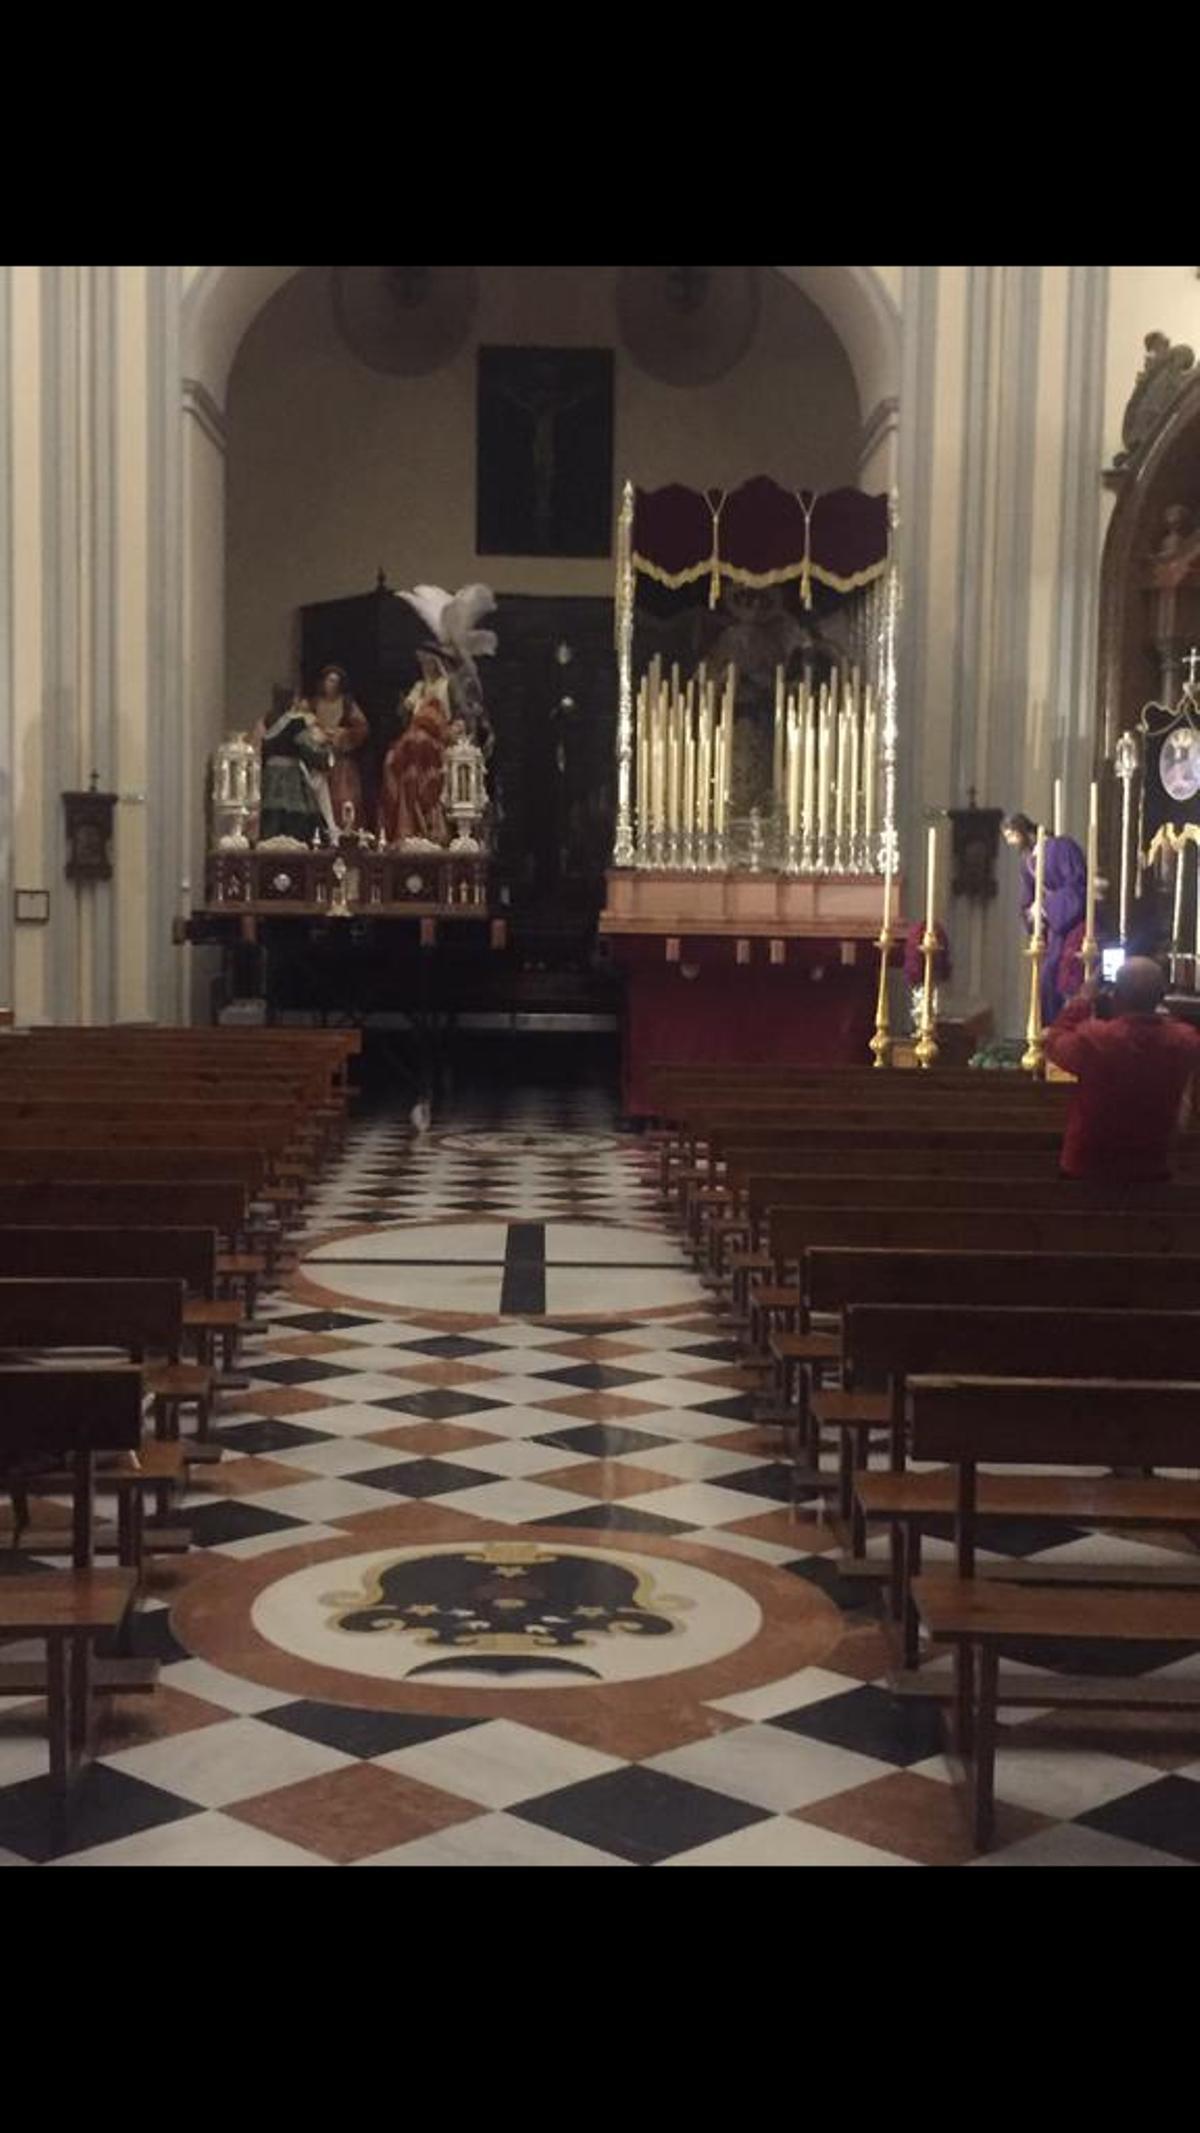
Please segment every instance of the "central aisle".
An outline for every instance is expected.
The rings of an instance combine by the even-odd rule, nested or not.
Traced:
[[[298,1269],[246,1348],[247,1391],[222,1402],[224,1458],[187,1502],[197,1548],[159,1566],[136,1645],[164,1662],[159,1693],[112,1708],[81,1806],[73,1861],[91,1864],[944,1864],[970,1857],[933,1706],[892,1699],[869,1587],[839,1578],[834,1539],[813,1503],[793,1512],[775,1435],[755,1425],[742,1374],[703,1289],[656,1214],[648,1150],[615,1132],[603,1098],[512,1099],[481,1123],[448,1125],[421,1141],[386,1119],[355,1126],[341,1167],[314,1197]],[[1000,1847],[987,1863],[1179,1863],[1148,1832],[1178,1826],[1180,1853],[1194,1857],[1200,1764],[1132,1731],[1066,1750],[1032,1718],[1020,1754],[999,1756]],[[33,1713],[0,1709],[0,1860],[45,1857],[44,1734]],[[1045,1537],[1013,1534],[1011,1551],[1030,1553]]]

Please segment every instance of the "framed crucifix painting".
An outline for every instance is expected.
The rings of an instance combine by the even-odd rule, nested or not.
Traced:
[[[613,350],[482,346],[478,353],[477,418],[477,552],[481,555],[600,557],[611,554],[613,458]]]

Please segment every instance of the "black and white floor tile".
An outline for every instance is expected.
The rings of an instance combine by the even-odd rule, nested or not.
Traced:
[[[111,1700],[65,1852],[51,1837],[41,1704],[0,1703],[0,1864],[527,1866],[531,1865],[868,1866],[969,1863],[972,1859],[936,1706],[892,1697],[869,1587],[845,1581],[818,1501],[792,1508],[778,1447],[758,1425],[710,1300],[655,1214],[651,1163],[637,1139],[618,1136],[605,1099],[534,1094],[453,1120],[420,1140],[389,1118],[355,1127],[342,1163],[313,1196],[296,1279],[262,1303],[266,1330],[246,1343],[247,1391],[224,1400],[221,1466],[202,1470],[185,1508],[196,1546],[183,1562],[163,1559],[135,1626],[135,1649],[162,1662],[155,1696]],[[1009,1714],[998,1764],[999,1845],[980,1865],[1155,1865],[1200,1864],[1200,1728],[1134,1712],[1070,1721],[1045,1711]],[[994,1553],[1026,1556],[1095,1549],[1095,1536],[1016,1527],[993,1537]],[[1200,1677],[1200,1656],[1145,1650],[1142,1670]]]

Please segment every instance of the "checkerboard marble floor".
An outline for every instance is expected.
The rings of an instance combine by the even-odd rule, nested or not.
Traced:
[[[0,1703],[0,1863],[80,1865],[891,1866],[972,1862],[936,1707],[891,1697],[870,1588],[841,1579],[818,1500],[792,1508],[777,1441],[755,1422],[732,1347],[654,1209],[650,1167],[636,1138],[618,1136],[604,1096],[530,1094],[443,1124],[421,1142],[388,1117],[356,1126],[341,1164],[314,1196],[296,1275],[264,1305],[265,1331],[246,1342],[247,1391],[223,1399],[223,1458],[186,1502],[196,1546],[186,1559],[162,1559],[135,1627],[135,1648],[163,1666],[155,1695],[108,1700],[66,1853],[51,1845],[41,1704]],[[1075,1718],[1020,1712],[998,1758],[999,1844],[981,1865],[1154,1866],[1200,1863],[1200,1729],[1144,1713]],[[1154,1545],[1015,1526],[994,1536],[996,1552],[1066,1559],[1104,1547],[1153,1559]],[[1142,1671],[1196,1674],[1200,1656],[1145,1650]],[[1077,1672],[1080,1655],[1064,1648],[1054,1665]]]

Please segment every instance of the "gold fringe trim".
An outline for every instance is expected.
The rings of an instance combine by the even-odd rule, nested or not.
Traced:
[[[808,577],[838,592],[847,593],[861,589],[883,577],[888,569],[888,557],[862,571],[843,578],[813,562],[810,558],[771,572],[754,573],[712,556],[677,573],[671,573],[636,552],[631,559],[634,571],[652,579],[669,589],[678,589],[707,577],[712,581],[715,561],[718,577],[752,588],[761,589]]]

